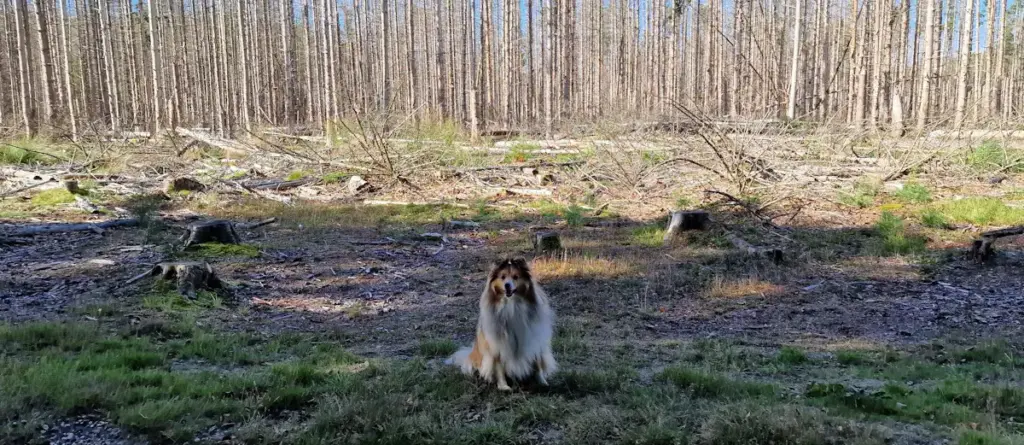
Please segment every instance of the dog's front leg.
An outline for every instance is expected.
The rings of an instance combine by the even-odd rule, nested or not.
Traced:
[[[497,388],[502,391],[512,391],[506,380],[504,366],[500,360],[494,361],[494,370],[495,376],[497,380]]]
[[[479,372],[481,376],[488,382],[492,382],[494,377],[495,367],[495,360],[494,356],[485,353],[482,358],[480,367]]]

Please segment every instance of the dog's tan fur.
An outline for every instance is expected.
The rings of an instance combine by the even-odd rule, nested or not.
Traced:
[[[496,263],[491,269],[486,286],[480,298],[480,314],[475,341],[471,348],[463,348],[450,357],[447,362],[459,366],[465,374],[479,373],[487,382],[496,381],[499,389],[510,390],[507,378],[519,380],[534,376],[543,385],[547,384],[546,378],[557,369],[550,345],[553,329],[554,313],[543,290],[534,279],[524,259],[506,259]]]

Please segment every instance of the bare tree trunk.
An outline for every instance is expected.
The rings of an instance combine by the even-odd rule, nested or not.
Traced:
[[[36,109],[30,80],[32,67],[32,51],[30,47],[27,2],[18,2],[14,9],[19,65],[19,79],[22,116],[26,131],[26,137],[33,138],[37,133]]]
[[[787,119],[791,120],[795,119],[799,66],[801,39],[802,6],[802,0],[796,0],[795,7],[793,41],[789,87],[788,105],[786,115]]]
[[[924,57],[921,63],[920,74],[920,81],[921,87],[919,97],[917,121],[917,131],[923,133],[928,122],[931,103],[930,96],[932,85],[932,74],[934,39],[934,32],[932,31],[935,18],[936,0],[926,0],[926,12],[924,34],[925,38],[924,49]],[[918,27],[922,26],[919,22]]]
[[[48,126],[53,125],[55,118],[54,100],[57,95],[55,89],[56,85],[54,73],[54,67],[50,41],[49,26],[45,6],[49,2],[32,2],[36,19],[36,28],[39,56],[39,62],[41,67],[38,71],[40,78],[39,83],[43,110],[42,117],[42,123]]]
[[[65,0],[60,0],[56,8],[59,20],[58,23],[63,56],[61,61],[63,65],[63,75],[64,87],[66,91],[65,97],[68,114],[68,122],[70,127],[72,141],[78,141],[78,134],[77,119],[71,79],[71,69],[70,60],[71,56],[67,31],[66,15],[67,15]]]
[[[972,39],[973,23],[972,18],[974,0],[966,0],[964,3],[961,24],[961,29],[959,55],[959,69],[957,79],[957,89],[954,121],[957,128],[962,128],[964,123],[967,95],[967,81],[970,59],[970,51]]]

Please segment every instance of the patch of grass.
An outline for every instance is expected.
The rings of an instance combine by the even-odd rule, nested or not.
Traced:
[[[420,342],[419,347],[420,354],[428,358],[445,357],[449,356],[455,352],[459,347],[451,340],[447,339],[439,339],[437,340],[424,340]]]
[[[966,430],[960,432],[957,438],[957,445],[1024,445],[1024,435],[1008,433],[997,431],[988,431]]]
[[[24,165],[33,164],[53,164],[59,160],[55,157],[48,154],[52,153],[59,153],[59,150],[54,150],[53,146],[44,141],[36,139],[23,139],[12,141],[10,144],[0,144],[0,164],[20,164]]]
[[[583,209],[574,204],[567,207],[562,211],[562,215],[566,221],[567,225],[571,227],[579,227],[583,225],[585,221],[583,214]]]
[[[868,182],[859,182],[855,185],[852,193],[847,193],[843,192],[839,193],[839,202],[847,206],[859,208],[867,208],[874,204],[875,198],[878,194],[880,189],[878,185]]]
[[[998,198],[984,197],[972,197],[956,200],[943,202],[935,205],[934,209],[940,212],[955,222],[979,225],[1013,225],[1024,224],[1024,209],[1016,208],[1007,206],[1004,201]]]
[[[43,207],[50,207],[64,204],[75,203],[75,196],[64,188],[54,188],[48,190],[42,191],[32,196],[31,203],[36,206]]]
[[[222,307],[223,300],[216,293],[205,291],[198,291],[195,300],[190,300],[180,294],[174,289],[168,289],[169,286],[157,284],[152,292],[142,297],[142,306],[145,308],[167,313],[178,312],[193,312]]]
[[[341,183],[347,180],[351,175],[346,172],[330,172],[322,176],[323,183],[328,184],[334,184]]]
[[[923,185],[915,183],[907,183],[900,189],[894,192],[893,195],[900,201],[907,203],[914,204],[930,202],[932,199],[931,194],[927,187]]]
[[[911,254],[923,252],[927,241],[924,237],[914,234],[908,234],[905,227],[904,221],[900,218],[889,212],[883,212],[875,227],[877,233],[880,239],[876,249],[880,255],[886,256]]]
[[[658,380],[669,382],[690,392],[694,397],[703,398],[724,398],[728,399],[773,396],[776,392],[775,386],[770,384],[734,380],[724,376],[682,367],[669,367],[657,375]]]
[[[845,366],[860,365],[864,365],[871,362],[870,358],[860,351],[845,350],[836,352],[836,358],[839,363]]]
[[[287,205],[271,201],[254,199],[242,201],[237,205],[229,207],[214,207],[207,210],[219,217],[229,219],[260,219],[276,217],[282,225],[301,225],[306,229],[319,229],[345,227],[360,228],[374,227],[379,228],[400,228],[440,222],[446,219],[461,219],[470,217],[472,211],[446,205],[383,205],[379,206],[345,205],[318,203],[304,203],[300,205]]]
[[[982,171],[990,171],[1001,170],[1015,172],[1020,172],[1024,171],[1024,166],[1021,162],[1024,158],[1024,154],[1017,150],[1008,149],[1004,148],[1000,142],[995,140],[988,140],[972,150],[968,155],[966,161],[967,165]]]
[[[780,363],[791,365],[797,365],[807,363],[809,360],[806,354],[801,350],[788,346],[782,348],[777,358]]]
[[[659,224],[655,225],[646,225],[632,229],[630,235],[630,243],[634,245],[648,247],[655,247],[663,245],[663,241],[665,229],[662,225]]]
[[[692,208],[694,202],[689,197],[681,196],[675,199],[675,205],[677,210],[682,210]]]
[[[933,209],[926,209],[921,213],[920,218],[921,224],[927,227],[937,229],[948,229],[950,225],[945,215],[942,213]]]
[[[254,246],[245,244],[202,243],[194,246],[190,246],[187,251],[189,256],[205,258],[230,257],[234,257],[255,258],[260,256],[260,249]]]
[[[769,405],[742,404],[722,406],[706,419],[700,429],[700,444],[727,445],[770,444],[814,445],[834,443],[881,444],[888,443],[884,433],[874,428],[859,425],[847,420],[829,416],[819,409],[790,405]]]
[[[541,148],[538,144],[523,143],[521,142],[513,145],[508,153],[504,156],[503,161],[505,163],[522,163],[534,158],[536,156],[533,152]]]
[[[954,350],[950,355],[954,362],[966,363],[970,362],[977,363],[1006,364],[1012,366],[1019,363],[1024,364],[1020,359],[1005,341],[992,341],[977,345]]]
[[[293,171],[284,179],[287,181],[293,181],[305,178],[305,177],[309,176],[309,172],[298,170],[297,171]]]

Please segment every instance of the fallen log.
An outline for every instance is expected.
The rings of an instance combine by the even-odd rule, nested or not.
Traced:
[[[981,234],[979,239],[974,240],[972,246],[970,253],[971,257],[980,263],[984,263],[991,259],[994,254],[994,250],[992,246],[996,240],[1005,237],[1016,236],[1024,234],[1024,226],[1017,226],[990,231],[985,232]]]
[[[84,231],[93,231],[102,234],[106,228],[125,227],[136,226],[140,222],[136,219],[132,218],[107,221],[98,223],[63,223],[47,224],[24,227],[6,235],[17,237],[32,236],[41,234],[62,233]]]
[[[269,190],[280,191],[298,187],[316,182],[316,178],[302,178],[295,180],[274,180],[248,181],[244,182],[245,187],[257,190]]]

